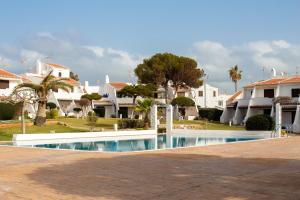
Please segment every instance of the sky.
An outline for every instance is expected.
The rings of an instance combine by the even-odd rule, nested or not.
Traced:
[[[203,68],[208,75],[207,82],[220,88],[222,92],[233,93],[234,87],[227,72],[230,67],[237,64],[243,71],[242,79],[239,84],[241,88],[246,83],[270,77],[273,66],[279,72],[294,74],[300,69],[300,0],[225,0],[129,0],[125,1],[117,0],[45,0],[41,1],[31,0],[22,1],[16,0],[0,0],[1,11],[0,16],[0,67],[18,74],[30,71],[38,58],[47,62],[63,64],[71,68],[74,72],[79,74],[81,81],[88,80],[92,83],[103,82],[106,74],[110,76],[111,81],[135,81],[133,69],[146,58],[160,52],[168,52],[193,58],[197,60],[199,68]]]

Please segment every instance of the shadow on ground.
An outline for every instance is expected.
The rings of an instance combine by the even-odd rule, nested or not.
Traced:
[[[181,154],[161,153],[159,154],[145,154],[141,155],[137,154],[120,156],[112,156],[112,158],[90,158],[66,164],[57,164],[40,168],[27,176],[38,184],[42,184],[56,191],[60,194],[71,194],[83,198],[90,197],[88,198],[131,199],[247,199],[251,200],[264,199],[300,199],[300,160],[274,159],[260,159],[230,158],[192,154]]]

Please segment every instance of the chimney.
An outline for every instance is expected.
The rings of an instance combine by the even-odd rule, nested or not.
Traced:
[[[40,59],[39,58],[36,62],[36,73],[40,75],[42,74],[42,63]]]
[[[109,76],[107,74],[105,77],[105,82],[106,84],[110,83],[109,78]]]
[[[278,76],[277,75],[276,69],[274,68],[272,68],[273,76],[274,77]]]
[[[84,83],[84,87],[86,90],[89,86],[89,83],[90,82],[86,81]]]

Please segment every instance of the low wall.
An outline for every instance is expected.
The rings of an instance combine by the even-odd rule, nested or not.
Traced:
[[[72,133],[63,133],[41,134],[13,134],[13,144],[18,146],[22,146],[42,144],[66,143],[80,142],[103,141],[121,140],[142,139],[149,139],[156,138],[157,136],[156,130],[141,130],[137,131],[134,130],[130,131],[121,131],[99,132],[94,132]]]
[[[249,137],[267,138],[271,137],[271,135],[272,131],[254,131],[234,130],[199,130],[181,129],[173,129],[171,133],[173,135],[178,136],[183,135],[181,136],[186,136],[187,134],[194,135],[198,135],[202,137],[210,137],[214,138],[219,137],[240,137],[238,138]]]

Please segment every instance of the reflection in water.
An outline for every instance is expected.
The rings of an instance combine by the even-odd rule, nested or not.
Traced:
[[[34,147],[61,149],[83,150],[88,151],[93,151],[116,152],[128,152],[132,151],[155,150],[155,139],[140,139],[138,140],[124,140],[104,141],[82,142],[69,143],[51,144],[47,144],[35,145]],[[173,136],[172,143],[172,148],[183,147],[199,146],[203,146],[215,144],[222,144],[231,142],[252,140],[256,140],[259,138],[208,138],[193,136],[183,137],[179,137]],[[165,135],[161,135],[157,137],[157,149],[165,149],[167,143]]]

